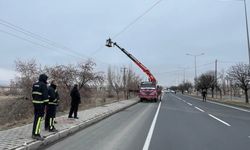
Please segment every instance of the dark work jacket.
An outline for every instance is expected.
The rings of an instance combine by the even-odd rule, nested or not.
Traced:
[[[70,95],[71,97],[71,104],[80,104],[81,103],[81,99],[80,94],[77,88],[75,86],[71,91]]]
[[[51,85],[48,90],[49,103],[47,104],[52,105],[58,105],[59,99],[59,94],[58,93],[55,85]]]
[[[45,75],[40,75],[39,80],[39,81],[33,84],[32,91],[32,95],[33,101],[31,101],[35,104],[43,104],[48,102],[49,101],[48,98],[48,89],[46,84],[47,76]]]

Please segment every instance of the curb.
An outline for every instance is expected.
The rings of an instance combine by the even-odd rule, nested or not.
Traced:
[[[113,111],[109,111],[106,113],[101,114],[96,117],[90,119],[80,123],[80,124],[71,127],[63,130],[51,135],[47,136],[44,141],[34,141],[25,145],[23,145],[21,146],[13,149],[18,150],[34,150],[45,147],[46,146],[57,141],[73,134],[90,126],[117,113],[130,107],[140,102],[139,101],[139,100],[136,101],[126,106]]]

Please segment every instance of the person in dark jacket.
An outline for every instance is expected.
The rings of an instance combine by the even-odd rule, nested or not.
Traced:
[[[34,120],[32,134],[32,138],[35,139],[40,140],[44,140],[44,138],[40,135],[41,127],[41,122],[44,115],[45,108],[45,104],[49,101],[48,98],[48,93],[47,82],[48,76],[45,74],[41,74],[39,77],[39,81],[33,84],[32,91],[32,100],[34,107]]]
[[[206,102],[207,91],[205,90],[202,91],[203,102]]]
[[[78,107],[81,102],[81,99],[80,94],[78,89],[78,85],[76,83],[71,91],[70,95],[71,97],[71,106],[68,118],[72,118],[72,114],[74,113],[74,117],[75,119],[79,119],[77,115]]]
[[[58,104],[59,99],[59,95],[57,91],[57,86],[54,80],[53,80],[50,85],[48,89],[48,93],[49,101],[47,105],[45,120],[45,130],[49,130],[49,132],[58,132],[58,130],[56,130],[54,124],[56,113],[56,108]]]

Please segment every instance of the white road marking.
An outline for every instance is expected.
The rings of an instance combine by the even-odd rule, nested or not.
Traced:
[[[154,130],[156,122],[159,112],[161,105],[161,101],[158,106],[158,108],[155,115],[153,120],[149,131],[145,142],[143,148],[143,150],[148,150],[149,148],[149,147],[151,140]]]
[[[197,109],[202,112],[203,112],[205,111],[201,109],[198,107],[194,107]]]
[[[233,106],[227,105],[228,104],[223,104],[211,101],[206,101],[209,103],[215,104],[226,107],[238,110],[246,112],[249,112],[250,114],[250,110],[248,110],[241,108]],[[186,95],[185,96],[199,100],[203,100],[202,99],[190,96]]]
[[[228,126],[232,126],[231,125],[224,121],[210,114],[208,114],[209,116],[224,124]]]
[[[191,106],[193,105],[190,103],[186,103]]]

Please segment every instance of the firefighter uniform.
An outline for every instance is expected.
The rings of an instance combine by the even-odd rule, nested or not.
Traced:
[[[34,121],[33,125],[32,138],[39,140],[43,140],[43,139],[40,134],[41,130],[41,122],[43,118],[45,109],[45,104],[49,101],[48,98],[48,93],[47,82],[48,76],[44,74],[41,74],[39,77],[39,81],[33,84],[32,90],[32,94],[33,102],[32,100],[34,107]]]
[[[45,130],[49,130],[51,132],[57,132],[56,128],[55,130],[54,124],[56,113],[56,108],[58,105],[59,99],[59,95],[56,88],[58,87],[52,82],[48,90],[48,94],[49,100],[47,107],[45,121]]]

